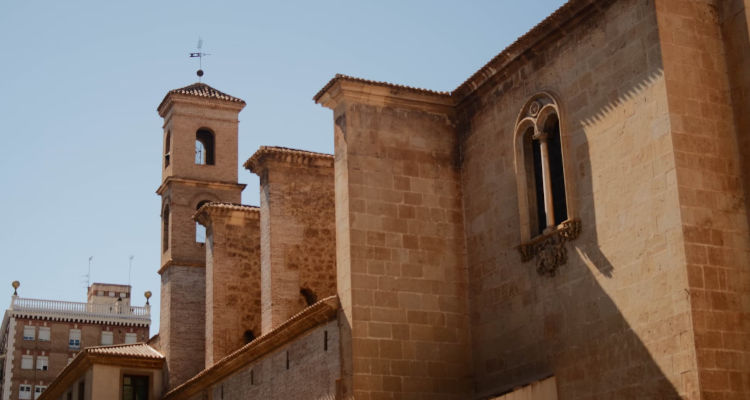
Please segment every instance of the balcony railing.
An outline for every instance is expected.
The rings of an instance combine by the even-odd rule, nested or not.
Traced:
[[[39,313],[47,313],[79,317],[86,317],[136,319],[150,319],[150,307],[129,306],[125,304],[117,304],[120,302],[115,302],[108,304],[98,304],[83,302],[73,302],[65,301],[22,298],[14,296],[12,300],[10,309],[14,311],[32,312]]]

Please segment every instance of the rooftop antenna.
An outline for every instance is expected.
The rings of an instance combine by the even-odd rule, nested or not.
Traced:
[[[131,271],[132,273],[132,262],[135,256],[131,255],[129,257],[129,275],[128,286],[131,286],[131,282],[132,276]]]
[[[92,264],[93,256],[90,256],[88,259],[88,272],[89,273],[85,274],[86,280],[86,285],[87,291],[90,287],[91,270]]]
[[[199,39],[197,45],[197,52],[191,52],[190,55],[191,58],[199,58],[199,68],[196,73],[199,78],[199,82],[201,82],[201,79],[204,74],[204,72],[202,69],[202,57],[210,55],[210,54],[202,52],[202,47],[203,43],[202,38],[199,37]]]

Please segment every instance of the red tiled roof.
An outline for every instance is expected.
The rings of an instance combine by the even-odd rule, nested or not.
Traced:
[[[171,90],[167,93],[157,108],[160,113],[162,108],[166,103],[167,99],[172,95],[185,95],[199,97],[209,99],[215,99],[240,104],[244,106],[247,103],[243,100],[220,91],[206,84],[198,82],[185,87]]]
[[[85,352],[92,355],[113,356],[156,359],[164,359],[163,355],[150,346],[144,343],[136,343],[134,344],[128,344],[105,346],[88,347],[84,349]]]
[[[232,102],[245,103],[242,99],[229,95],[203,83],[194,83],[194,84],[181,88],[170,90],[167,94],[183,94],[201,97],[230,101]]]

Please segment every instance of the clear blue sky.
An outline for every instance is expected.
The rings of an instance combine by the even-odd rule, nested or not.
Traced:
[[[276,145],[331,153],[333,146],[332,112],[313,103],[311,97],[337,73],[437,90],[452,90],[513,41],[559,7],[564,0],[495,1],[289,1],[285,2],[131,1],[31,1],[9,0],[0,3],[0,132],[3,151],[0,160],[0,208],[5,214],[0,232],[0,310],[10,302],[12,280],[21,280],[21,297],[84,301],[88,257],[93,256],[92,282],[128,283],[128,256],[134,255],[132,274],[134,304],[143,305],[143,291],[154,291],[152,335],[158,331],[160,200],[155,193],[161,178],[162,121],[155,109],[167,91],[196,82],[197,60],[188,58],[200,35],[210,56],[204,59],[205,83],[248,102],[240,115],[239,146],[240,165],[262,145]],[[240,168],[240,182],[248,184],[242,197],[245,204],[258,204],[258,177]]]

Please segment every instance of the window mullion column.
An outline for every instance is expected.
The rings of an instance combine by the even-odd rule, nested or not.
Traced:
[[[541,163],[543,182],[543,186],[545,210],[546,222],[547,229],[554,227],[555,223],[553,198],[552,194],[551,177],[549,164],[548,137],[548,133],[541,131],[537,131],[535,135],[540,142]]]

